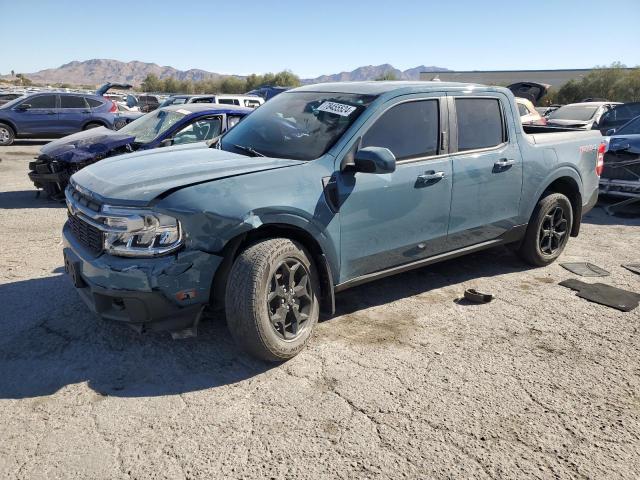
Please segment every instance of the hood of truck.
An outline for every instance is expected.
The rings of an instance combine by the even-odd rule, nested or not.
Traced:
[[[71,183],[82,191],[96,197],[103,202],[124,205],[132,204],[137,205],[147,204],[161,194],[191,185],[225,178],[279,168],[285,168],[305,163],[303,161],[262,157],[250,157],[211,148],[204,148],[203,143],[142,151],[106,159],[82,169],[72,176]]]
[[[100,159],[104,157],[112,151],[116,149],[132,143],[134,139],[133,136],[108,129],[105,127],[98,127],[73,134],[51,142],[42,147],[40,153],[56,160],[69,163],[78,163]]]

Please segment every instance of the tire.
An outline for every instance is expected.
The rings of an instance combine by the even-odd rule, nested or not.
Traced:
[[[545,266],[556,260],[565,248],[569,238],[573,223],[573,211],[570,201],[565,195],[558,193],[551,193],[540,200],[536,206],[528,225],[525,235],[518,252],[520,257],[526,262],[535,266]]]
[[[90,122],[84,126],[83,130],[87,130],[103,126],[101,123],[94,122]]]
[[[8,146],[12,144],[15,138],[15,133],[12,127],[4,123],[0,123],[0,146]]]
[[[296,356],[307,344],[319,316],[319,283],[317,273],[311,257],[299,243],[283,238],[275,238],[261,241],[248,247],[237,257],[230,271],[225,293],[225,310],[228,328],[236,343],[253,356],[271,362],[281,362]],[[288,288],[291,284],[286,277],[289,267],[293,272],[294,289]],[[307,282],[302,279],[306,274]]]

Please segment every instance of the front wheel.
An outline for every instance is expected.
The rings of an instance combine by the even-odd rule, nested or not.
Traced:
[[[565,195],[558,193],[552,193],[542,198],[538,203],[533,213],[527,228],[526,233],[518,252],[522,259],[535,266],[545,266],[556,260],[565,248],[569,238],[573,223],[573,211],[570,201]]]
[[[10,126],[0,122],[0,146],[8,146],[12,144],[15,138],[15,134],[13,130]]]
[[[310,256],[299,243],[282,237],[261,241],[249,247],[238,256],[230,271],[225,294],[225,305],[227,324],[235,342],[254,356],[267,361],[284,361],[298,354],[308,342],[319,316],[319,287],[318,276]]]

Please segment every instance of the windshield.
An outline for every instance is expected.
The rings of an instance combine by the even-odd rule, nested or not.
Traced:
[[[316,159],[328,151],[356,119],[376,97],[372,95],[366,95],[324,92],[287,92],[268,101],[221,138],[220,149],[256,156],[261,155],[272,157],[305,160]]]
[[[622,127],[614,134],[618,135],[635,135],[640,134],[640,116],[639,116]]]
[[[572,120],[579,121],[587,121],[591,119],[599,108],[599,105],[570,105],[561,107],[550,114],[547,118],[551,119]]]
[[[4,104],[0,105],[0,108],[10,108],[14,106],[26,98],[26,95],[23,95],[13,100],[11,100]]]
[[[168,130],[173,125],[182,119],[186,115],[178,111],[158,110],[143,116],[120,129],[119,132],[133,136],[136,143],[147,143],[153,140]]]

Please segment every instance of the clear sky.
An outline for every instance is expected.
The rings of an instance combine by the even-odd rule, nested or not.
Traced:
[[[58,66],[69,61],[102,58],[151,62],[183,69],[198,68],[221,73],[249,74],[289,69],[304,78],[350,70],[359,66],[390,63],[402,70],[423,64],[460,70],[569,68],[586,68],[618,61],[633,67],[640,64],[640,0],[618,0],[608,3],[601,0],[470,1],[371,0],[365,1],[220,0],[149,1],[0,0],[0,73],[27,73]]]

